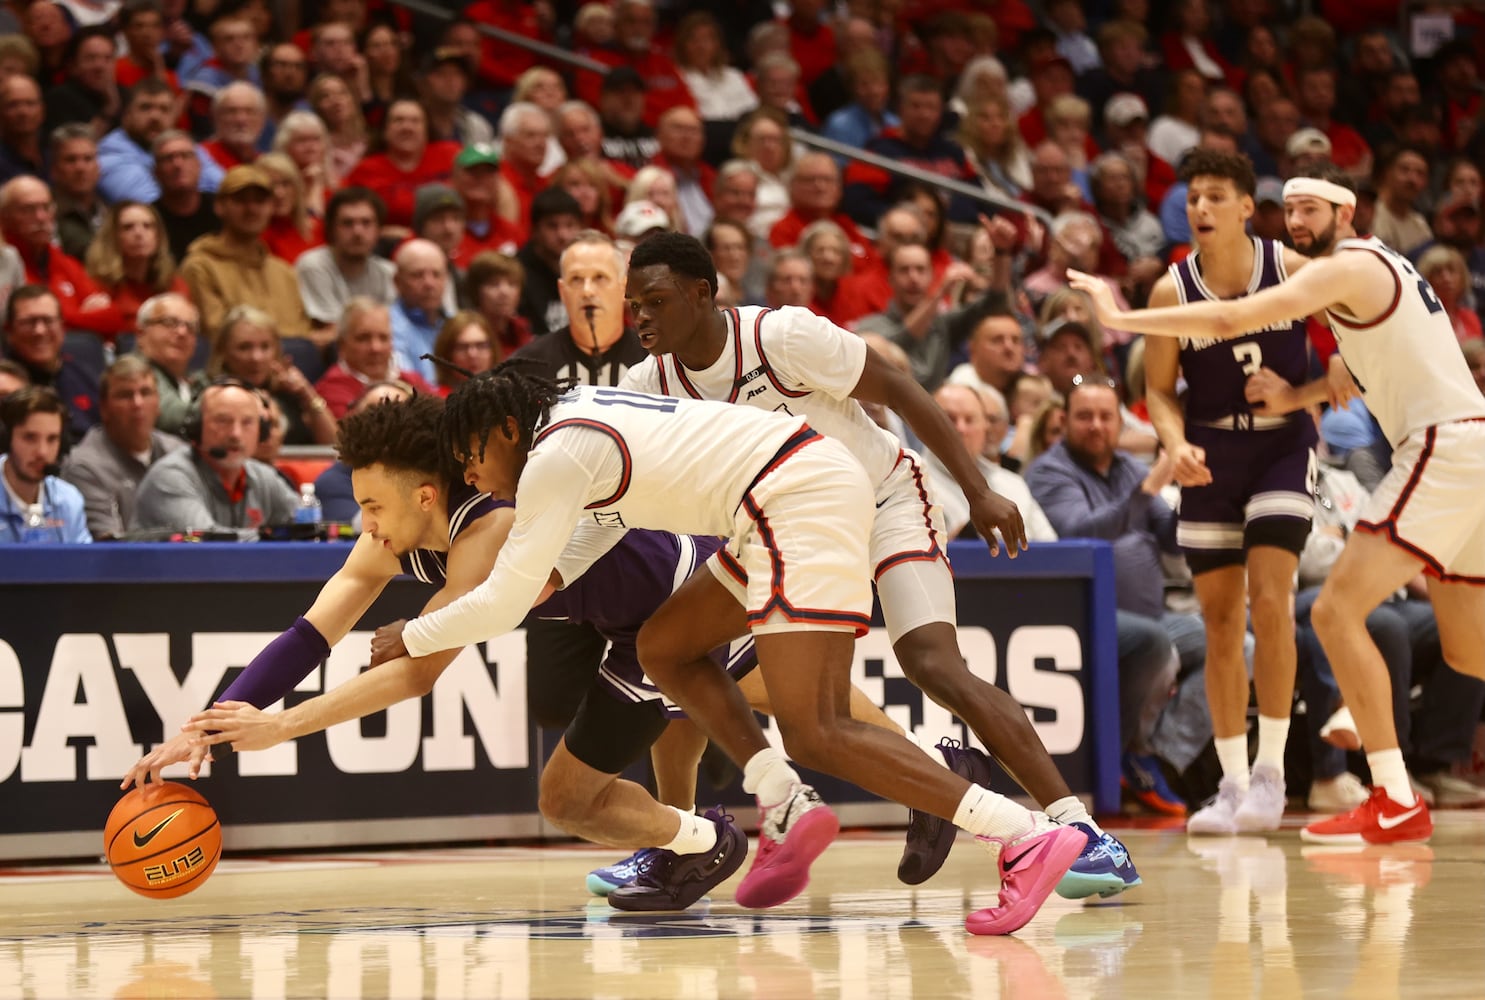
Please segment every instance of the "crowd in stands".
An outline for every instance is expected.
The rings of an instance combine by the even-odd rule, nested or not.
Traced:
[[[27,538],[29,509],[40,502],[52,540],[118,539],[139,531],[249,530],[291,515],[295,489],[319,470],[277,460],[283,445],[332,445],[338,419],[370,399],[450,391],[464,375],[423,358],[431,352],[475,373],[530,345],[589,351],[562,299],[563,252],[587,230],[608,235],[624,250],[659,229],[695,234],[715,255],[722,305],[804,306],[863,336],[937,396],[997,489],[1021,503],[1035,538],[1100,537],[1115,541],[1138,689],[1125,692],[1126,749],[1140,767],[1188,768],[1208,735],[1191,719],[1202,654],[1156,581],[1182,576],[1170,529],[1175,494],[1144,405],[1141,339],[1097,324],[1086,298],[1065,285],[1068,266],[1101,275],[1122,303],[1138,305],[1191,241],[1180,162],[1195,147],[1244,152],[1257,168],[1253,234],[1283,240],[1282,181],[1318,161],[1344,167],[1359,187],[1356,225],[1412,259],[1448,314],[1477,381],[1485,391],[1485,227],[1481,218],[1485,33],[1476,12],[1457,13],[1454,39],[1431,52],[1411,51],[1395,3],[1267,0],[822,1],[474,0],[438,19],[380,0],[11,0],[0,5],[0,395],[10,455],[0,459],[0,543]],[[1375,486],[1388,466],[1387,444],[1362,404],[1319,415],[1326,467],[1358,491]],[[799,140],[800,130],[987,192],[983,202]],[[581,69],[480,32],[484,24],[585,57]],[[1467,735],[1427,759],[1427,772],[1448,774],[1469,759]],[[1149,805],[1175,808],[1175,795],[1125,772]],[[1336,349],[1327,329],[1310,324],[1316,372]],[[975,530],[946,496],[951,531]],[[1317,521],[1317,537],[1343,537],[1348,524]],[[876,412],[884,427],[910,438],[895,414]],[[1428,631],[1416,609],[1402,618],[1413,634]],[[1345,767],[1327,759],[1316,775],[1335,780]]]

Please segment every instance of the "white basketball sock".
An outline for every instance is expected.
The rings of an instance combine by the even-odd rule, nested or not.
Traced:
[[[1030,811],[999,794],[977,785],[971,785],[958,806],[953,817],[954,824],[977,835],[1007,840],[1012,840],[1029,832],[1036,820]]]
[[[1275,768],[1282,779],[1284,772],[1284,752],[1290,725],[1290,717],[1272,718],[1260,714],[1258,720],[1259,741],[1254,766],[1264,765]]]
[[[659,846],[663,849],[684,855],[695,854],[710,850],[717,842],[717,827],[712,821],[694,813],[666,806],[670,810],[676,814],[680,821],[680,828],[672,840]]]
[[[1218,737],[1214,739],[1215,748],[1224,777],[1232,779],[1242,791],[1246,792],[1249,784],[1249,766],[1246,734],[1232,737]]]
[[[1389,797],[1399,805],[1410,807],[1415,803],[1416,797],[1411,785],[1400,749],[1392,749],[1371,752],[1366,755],[1371,772],[1373,785],[1384,789]]]
[[[743,785],[744,790],[757,796],[759,803],[765,808],[780,804],[788,796],[793,785],[800,782],[800,777],[780,751],[771,746],[755,754],[745,765]]]
[[[1061,824],[1083,823],[1089,826],[1099,836],[1103,835],[1103,831],[1089,813],[1080,799],[1074,795],[1068,795],[1047,805],[1045,811],[1049,818]]]

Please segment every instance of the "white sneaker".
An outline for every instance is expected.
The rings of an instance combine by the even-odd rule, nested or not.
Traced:
[[[1232,835],[1237,833],[1235,815],[1246,794],[1232,777],[1222,777],[1217,796],[1208,804],[1190,817],[1187,824],[1187,833],[1193,835]]]
[[[1250,774],[1250,787],[1234,817],[1238,833],[1259,833],[1277,830],[1281,824],[1286,802],[1286,789],[1283,776],[1277,769],[1266,765],[1257,765]]]
[[[1415,784],[1420,785],[1432,792],[1433,799],[1428,805],[1436,805],[1440,808],[1476,808],[1485,805],[1485,789],[1452,774],[1448,769],[1436,772],[1417,776]]]
[[[1369,792],[1357,777],[1349,772],[1344,772],[1334,778],[1314,780],[1309,791],[1307,803],[1309,811],[1328,814],[1339,814],[1348,812],[1364,803],[1369,796]]]

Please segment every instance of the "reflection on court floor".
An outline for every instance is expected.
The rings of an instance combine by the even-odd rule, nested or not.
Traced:
[[[976,938],[963,932],[964,913],[994,900],[993,868],[972,842],[962,838],[944,871],[926,886],[909,890],[893,878],[900,841],[879,834],[845,839],[826,854],[806,895],[774,912],[742,911],[724,890],[682,914],[623,914],[584,894],[581,878],[610,854],[572,849],[473,849],[227,861],[200,892],[166,903],[133,898],[100,866],[0,871],[0,997],[351,998],[687,997],[1047,998],[1103,997],[1364,998],[1485,996],[1481,900],[1485,898],[1485,815],[1443,814],[1433,844],[1356,850],[1302,848],[1292,827],[1267,838],[1189,840],[1180,832],[1135,830],[1125,836],[1146,885],[1112,901],[1086,905],[1055,899],[1014,938]]]

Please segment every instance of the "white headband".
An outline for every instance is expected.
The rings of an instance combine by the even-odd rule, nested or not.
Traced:
[[[1287,201],[1290,197],[1301,196],[1312,196],[1333,204],[1356,207],[1356,196],[1354,192],[1338,184],[1320,178],[1294,177],[1285,182],[1282,193],[1283,198]]]

